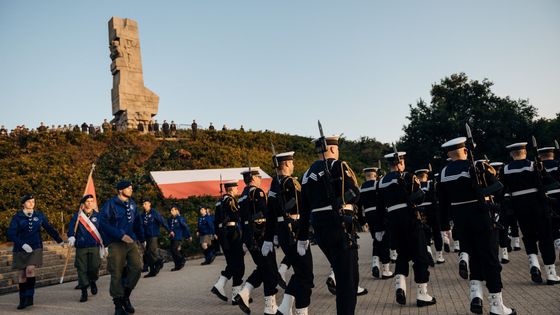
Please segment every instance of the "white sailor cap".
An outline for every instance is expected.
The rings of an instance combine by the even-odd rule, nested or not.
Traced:
[[[554,152],[555,148],[556,147],[542,147],[544,148],[540,148],[537,150],[539,154],[541,153],[545,153]]]
[[[429,169],[418,169],[417,171],[416,169],[414,173],[417,175],[423,173],[429,173]]]
[[[528,142],[521,142],[517,143],[511,144],[507,146],[506,145],[506,149],[508,149],[510,151],[515,151],[523,149],[526,149],[527,143]]]
[[[379,169],[378,167],[367,167],[363,169],[363,171],[364,173],[375,172],[377,173]]]
[[[452,151],[465,147],[465,142],[466,144],[467,138],[465,137],[458,137],[448,141],[441,145],[441,148],[445,149],[447,152]]]
[[[277,161],[278,163],[289,160],[293,160],[294,159],[293,157],[295,152],[293,151],[288,151],[290,152],[285,152],[276,154],[274,157]]]
[[[491,162],[490,165],[495,168],[498,167],[503,167],[504,163],[502,162]]]
[[[333,136],[328,136],[324,137],[326,138],[327,145],[334,145],[338,146],[339,145],[339,141],[340,135],[331,135]],[[320,147],[322,142],[318,141],[322,138],[317,138],[312,140],[316,147]]]
[[[395,157],[394,159],[395,154],[394,153],[391,153],[384,155],[384,157],[387,161],[391,162],[395,162]],[[399,151],[398,154],[399,160],[403,159],[403,158],[406,154],[407,153],[403,151]]]

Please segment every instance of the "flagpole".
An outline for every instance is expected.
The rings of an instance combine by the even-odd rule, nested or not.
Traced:
[[[64,277],[66,272],[70,257],[71,246],[68,246],[65,263],[61,276],[59,283],[62,284],[64,280]],[[86,187],[84,192],[84,196],[86,194],[87,190],[87,184],[92,175],[96,165],[93,163],[89,174],[87,178]],[[74,234],[75,236],[78,227],[79,221],[78,217],[76,221],[76,222],[74,226]],[[79,217],[79,212],[81,212],[82,211],[81,204],[78,211],[78,215]]]

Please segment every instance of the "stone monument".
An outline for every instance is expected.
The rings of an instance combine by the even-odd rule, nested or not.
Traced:
[[[152,117],[157,114],[159,98],[154,92],[144,86],[140,48],[140,42],[137,22],[131,19],[126,18],[112,17],[108,23],[109,33],[110,57],[112,61],[111,66],[111,72],[113,76],[113,86],[111,91],[112,105],[112,112],[114,116],[112,122],[116,124],[118,130],[134,129],[138,129],[138,124],[143,123],[147,131],[147,126]]]

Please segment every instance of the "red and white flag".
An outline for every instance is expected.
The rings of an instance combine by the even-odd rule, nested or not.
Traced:
[[[93,195],[94,203],[94,208],[97,212],[98,210],[98,206],[95,189],[93,178],[92,176],[95,165],[93,165],[90,173],[89,174],[86,186],[84,191],[83,196],[90,194]]]
[[[202,196],[206,195],[213,196],[220,196],[220,175],[223,182],[237,180],[240,193],[245,186],[241,173],[249,168],[244,168],[207,169],[199,170],[167,171],[154,171],[150,172],[151,176],[154,180],[165,198],[170,198],[181,199],[193,196]],[[261,187],[267,193],[272,181],[271,177],[261,169],[257,167],[253,167],[254,170],[258,170],[262,178]]]

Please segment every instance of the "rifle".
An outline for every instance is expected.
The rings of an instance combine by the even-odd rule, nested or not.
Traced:
[[[332,209],[338,216],[345,235],[345,242],[343,245],[352,248],[358,248],[357,240],[357,236],[354,230],[353,223],[353,216],[345,214],[342,210],[343,207],[342,202],[342,198],[336,198],[333,188],[333,182],[328,161],[325,154],[327,151],[327,141],[320,122],[318,119],[318,125],[320,136],[319,140],[320,146],[318,149],[322,156],[324,163],[325,170],[324,179],[325,188],[327,193],[327,197],[331,204]],[[343,182],[344,178],[342,178]]]
[[[224,195],[223,194],[223,187],[222,176],[220,173],[220,181],[219,185],[220,191],[220,196]]]
[[[499,218],[498,208],[495,204],[493,194],[500,190],[504,187],[502,183],[498,181],[490,186],[489,187],[484,174],[484,165],[481,166],[482,171],[476,166],[474,156],[474,151],[476,144],[474,141],[470,127],[467,122],[465,124],[467,139],[466,144],[470,171],[472,169],[471,177],[473,185],[477,192],[478,203],[482,206],[490,205],[489,213],[492,217],[494,226],[499,229],[505,228],[498,222]]]
[[[555,158],[556,160],[560,159],[560,146],[557,140],[554,140],[555,150]]]
[[[536,178],[538,193],[539,197],[544,207],[550,208],[550,200],[546,193],[547,191],[555,189],[560,187],[560,184],[556,181],[554,181],[550,184],[545,186],[543,182],[544,175],[543,172],[546,172],[543,164],[538,153],[538,145],[535,137],[532,135],[532,143],[534,154],[534,170]],[[556,141],[555,145],[559,144]]]

